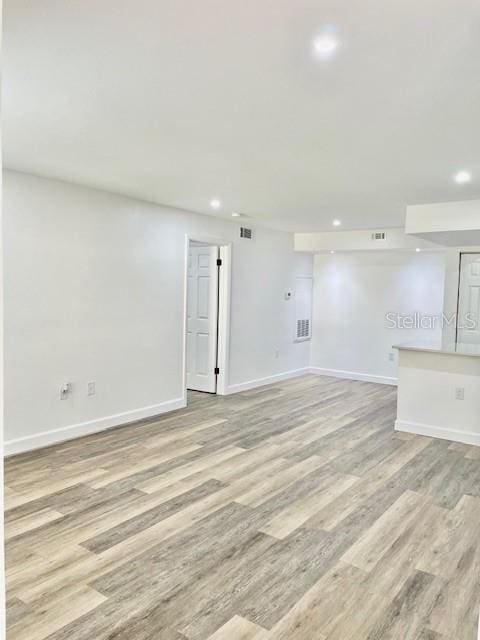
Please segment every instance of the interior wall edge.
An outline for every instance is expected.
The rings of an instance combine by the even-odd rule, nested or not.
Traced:
[[[84,436],[100,432],[108,429],[122,426],[187,407],[186,396],[154,405],[68,426],[57,429],[43,431],[34,435],[9,440],[4,442],[4,456],[6,457],[42,448]],[[228,386],[225,395],[230,395],[307,374],[312,372],[309,367],[277,373],[267,377],[251,380]]]
[[[33,450],[106,430],[110,428],[117,427],[149,418],[186,407],[186,398],[183,397],[153,405],[81,423],[66,426],[58,429],[43,431],[36,434],[6,441],[4,445],[4,455],[9,456]]]
[[[274,374],[270,376],[234,384],[227,387],[225,395],[229,395],[267,385],[310,373],[310,368],[307,367]]]
[[[480,446],[480,434],[452,429],[448,429],[444,427],[396,419],[395,424],[395,430],[397,431],[410,433],[459,442],[470,445],[475,445]]]
[[[396,386],[398,383],[398,379],[394,377],[381,376],[373,374],[358,372],[339,370],[316,367],[310,367],[310,373],[324,376],[355,380]]]

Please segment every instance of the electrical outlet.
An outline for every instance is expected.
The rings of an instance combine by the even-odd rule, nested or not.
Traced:
[[[91,381],[87,383],[87,394],[88,396],[92,396],[95,395],[96,391],[95,385],[95,381]]]
[[[275,349],[274,356],[275,354],[275,359],[278,359],[280,355],[280,351],[279,349]]]
[[[390,362],[394,362],[395,360],[395,354],[392,352],[388,354],[388,358]]]
[[[457,387],[455,390],[455,399],[458,400],[464,400],[465,389],[462,387]]]
[[[65,383],[61,385],[60,390],[60,400],[66,400],[69,395],[71,391],[71,384],[69,383]]]

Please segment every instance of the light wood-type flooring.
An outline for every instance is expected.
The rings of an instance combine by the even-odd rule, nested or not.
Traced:
[[[396,393],[395,387],[315,376],[307,376],[227,397],[190,393],[188,408],[151,421],[118,428],[6,460],[6,503],[8,640],[358,640],[476,640],[480,589],[480,448],[394,432]]]

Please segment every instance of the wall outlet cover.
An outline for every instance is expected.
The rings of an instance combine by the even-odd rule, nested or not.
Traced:
[[[62,400],[66,399],[69,395],[71,391],[71,384],[69,383],[65,383],[61,385],[60,390],[60,399]]]

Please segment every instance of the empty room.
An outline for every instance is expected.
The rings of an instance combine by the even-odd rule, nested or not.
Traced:
[[[0,534],[0,637],[9,640],[475,640],[479,639],[480,570],[480,5],[477,0],[63,0],[4,0],[2,56],[2,408],[3,519]]]

